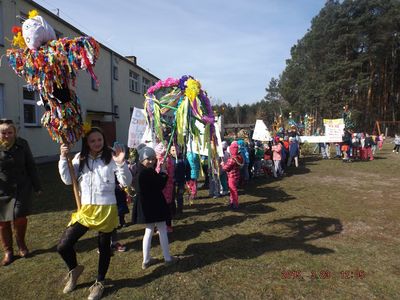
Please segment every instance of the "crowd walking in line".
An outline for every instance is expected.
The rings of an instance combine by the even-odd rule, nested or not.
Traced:
[[[170,254],[168,234],[173,234],[173,220],[184,213],[184,203],[193,204],[198,197],[199,179],[202,170],[205,178],[203,188],[208,189],[209,198],[230,197],[226,207],[234,211],[240,209],[238,188],[246,188],[248,182],[258,177],[269,177],[273,180],[282,177],[289,168],[300,168],[301,148],[300,138],[295,127],[290,129],[285,133],[278,134],[267,142],[238,140],[222,141],[223,154],[219,160],[219,167],[209,168],[207,158],[193,152],[184,153],[176,144],[169,148],[161,142],[152,148],[143,144],[135,149],[127,149],[122,145],[108,146],[106,136],[100,128],[93,127],[86,134],[82,142],[82,149],[72,160],[73,171],[78,181],[82,207],[74,213],[57,246],[57,250],[67,267],[68,271],[63,293],[73,292],[85,267],[78,262],[74,247],[78,240],[89,230],[98,231],[98,268],[96,278],[90,289],[89,299],[101,299],[105,287],[104,283],[109,266],[112,251],[126,252],[126,246],[118,242],[117,229],[127,226],[125,217],[129,210],[129,204],[133,203],[132,216],[132,224],[143,224],[144,230],[142,241],[142,270],[160,262],[151,255],[151,245],[153,234],[158,234],[165,266],[169,266],[179,262],[180,257]],[[32,188],[41,195],[41,187],[32,155],[26,141],[17,136],[14,124],[9,120],[0,120],[0,161],[1,165],[0,187],[1,197],[0,234],[4,251],[3,266],[11,264],[14,258],[12,243],[12,225],[13,223],[20,257],[28,257],[29,251],[25,241],[27,218],[31,209],[31,194]],[[376,152],[383,148],[384,137],[344,130],[341,143],[335,143],[335,155],[345,162],[364,159],[373,160]],[[69,146],[63,143],[60,148],[59,173],[62,181],[68,185],[72,183],[72,177],[68,165]],[[332,158],[330,144],[321,143],[316,145],[314,151],[320,153],[323,160]],[[398,154],[400,149],[400,135],[395,135],[393,152]],[[6,208],[13,207],[7,217]],[[12,203],[7,206],[3,203]]]

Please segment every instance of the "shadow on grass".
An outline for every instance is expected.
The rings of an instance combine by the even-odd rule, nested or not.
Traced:
[[[46,249],[36,249],[30,252],[28,258],[29,258],[40,255],[48,253],[53,253],[57,252],[57,245],[55,245],[51,247]]]
[[[263,199],[259,202],[268,203],[274,203],[291,201],[296,199],[297,198],[293,196],[288,194],[283,190],[280,188],[273,187],[275,188],[263,187],[259,188],[255,187],[256,188],[249,188],[243,191],[240,191],[240,195],[249,195],[257,197],[263,197]],[[240,197],[239,199],[240,205],[242,205],[240,201]],[[243,202],[243,205],[246,203],[247,202]]]
[[[315,255],[325,255],[334,253],[334,250],[323,247],[317,247],[307,242],[338,234],[342,231],[342,225],[339,219],[311,216],[297,216],[291,218],[281,219],[270,223],[273,224],[280,224],[286,226],[291,230],[284,235],[268,235],[258,232],[247,234],[236,234],[219,241],[207,243],[196,243],[188,245],[182,255],[183,258],[174,266],[168,267],[160,266],[155,268],[152,273],[143,276],[138,278],[133,278],[110,281],[112,287],[106,290],[106,294],[112,294],[117,290],[124,287],[139,287],[165,275],[177,272],[187,272],[229,259],[253,259],[270,252],[290,250],[298,250]]]
[[[38,171],[41,181],[43,191],[42,195],[38,196],[34,195],[33,198],[33,209],[32,214],[38,214],[50,212],[67,211],[76,209],[76,206],[72,188],[72,186],[68,186],[63,183],[60,178],[58,171],[58,167],[56,162],[55,162],[38,165]]]
[[[287,201],[295,199],[295,197],[290,196],[284,192],[276,189],[273,189],[269,194],[267,198],[263,198],[256,201],[247,201],[239,197],[239,209],[234,211],[238,213],[249,214],[262,214],[271,212],[276,210],[275,209],[265,205],[266,203]],[[216,200],[213,199],[206,203],[196,203],[196,202],[192,205],[187,207],[188,210],[185,210],[183,214],[177,217],[178,220],[183,220],[190,217],[195,216],[199,216],[208,215],[214,213],[224,213],[229,211],[230,209],[228,206],[229,196],[224,198],[220,198]],[[265,189],[264,192],[261,192],[255,196],[263,197],[266,195]],[[250,194],[240,190],[240,195],[246,195]],[[221,200],[225,202],[221,203]]]
[[[190,225],[182,224],[174,226],[174,232],[169,237],[170,242],[191,240],[201,235],[201,233],[217,229],[221,229],[227,226],[232,226],[240,223],[252,218],[256,217],[256,213],[266,213],[276,211],[273,208],[252,202],[245,205],[239,210],[234,212],[242,213],[244,215],[229,215],[215,220],[197,221],[193,224]],[[140,237],[125,244],[128,249],[135,249],[141,251],[142,243],[142,237],[144,233],[144,224],[142,228],[134,231],[118,232],[118,239],[135,238]],[[87,252],[97,248],[97,236],[96,236],[79,240],[76,248],[77,252]],[[152,239],[154,245],[158,245],[158,237]],[[250,214],[249,211],[254,211],[254,214]],[[222,210],[226,212],[226,207]],[[251,210],[247,208],[252,207]],[[219,207],[218,210],[222,211]],[[209,214],[210,210],[208,210]]]

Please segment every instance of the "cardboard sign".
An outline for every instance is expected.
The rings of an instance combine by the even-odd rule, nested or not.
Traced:
[[[342,140],[343,131],[345,126],[344,121],[341,117],[341,119],[323,119],[323,123],[325,127],[325,134],[328,138],[328,142],[341,142]]]
[[[256,122],[254,130],[252,139],[254,140],[266,142],[272,140],[270,133],[268,130],[267,126],[265,124],[262,120],[256,120]]]
[[[141,109],[134,107],[129,128],[128,138],[128,142],[127,144],[129,148],[135,148],[140,144],[143,142],[143,138],[144,138],[147,126],[147,124],[145,116],[144,109]]]
[[[328,137],[326,136],[299,136],[299,142],[302,143],[327,143],[328,141]]]

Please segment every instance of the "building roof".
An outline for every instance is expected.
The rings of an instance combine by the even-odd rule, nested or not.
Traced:
[[[23,0],[26,2],[49,15],[61,23],[82,35],[87,36],[84,32],[74,26],[47,9],[40,5],[34,1],[30,0]],[[110,48],[99,42],[102,48],[112,53],[129,64],[135,67],[157,79],[159,79],[158,77],[141,67],[135,63],[136,61],[136,57],[134,56],[130,56],[126,57],[118,53]]]

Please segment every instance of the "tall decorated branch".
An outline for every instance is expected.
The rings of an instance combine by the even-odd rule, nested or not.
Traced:
[[[212,168],[217,168],[217,141],[215,125],[215,119],[211,104],[206,92],[201,87],[200,82],[191,76],[184,75],[180,79],[168,78],[163,81],[159,81],[154,85],[149,88],[145,96],[145,101],[144,106],[148,125],[153,135],[153,143],[165,142],[167,149],[167,153],[171,145],[178,145],[183,153],[189,152],[206,153],[210,159],[209,162]]]

